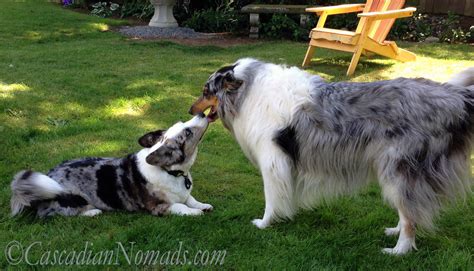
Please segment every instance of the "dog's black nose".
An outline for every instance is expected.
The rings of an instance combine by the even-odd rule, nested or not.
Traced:
[[[202,112],[201,112],[197,115],[201,118],[204,118],[205,116],[206,115]]]
[[[193,111],[191,106],[190,109],[188,111],[189,114],[193,115]]]

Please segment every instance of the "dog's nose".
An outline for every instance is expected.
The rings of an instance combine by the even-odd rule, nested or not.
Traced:
[[[188,111],[189,114],[194,115],[193,112],[193,107],[190,107],[190,109]]]
[[[203,112],[199,112],[201,113],[198,113],[198,116],[201,118],[205,118],[205,114]]]

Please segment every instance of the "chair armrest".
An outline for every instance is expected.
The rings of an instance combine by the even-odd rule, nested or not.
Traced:
[[[416,10],[416,8],[412,7],[408,7],[408,8],[397,10],[393,10],[381,12],[370,12],[357,14],[358,17],[365,18],[369,18],[373,20],[394,19],[396,18],[411,17]]]
[[[341,5],[322,7],[306,8],[305,11],[307,12],[311,12],[316,13],[319,15],[324,12],[326,15],[331,15],[348,13],[359,12],[363,10],[365,6],[365,4],[344,4],[346,5]]]

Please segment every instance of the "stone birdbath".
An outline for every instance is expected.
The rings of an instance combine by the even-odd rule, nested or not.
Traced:
[[[148,26],[165,28],[168,27],[178,27],[178,24],[173,14],[173,6],[176,4],[177,0],[150,0],[151,4],[154,6],[155,10],[154,15],[151,20]]]

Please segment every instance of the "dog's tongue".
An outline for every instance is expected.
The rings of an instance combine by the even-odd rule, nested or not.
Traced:
[[[217,113],[209,113],[207,117],[208,122],[211,123],[216,121],[218,117],[217,118]]]

